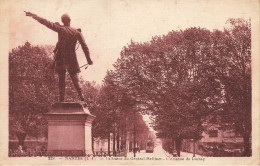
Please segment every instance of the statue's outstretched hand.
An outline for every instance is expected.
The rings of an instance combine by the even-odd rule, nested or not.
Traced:
[[[93,61],[89,60],[91,61],[88,61],[89,66],[90,65],[93,65]]]
[[[35,14],[32,14],[34,13],[23,11],[27,14],[25,15],[31,17],[35,16]]]

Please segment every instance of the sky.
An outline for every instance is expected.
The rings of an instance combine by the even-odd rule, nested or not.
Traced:
[[[136,42],[143,42],[151,40],[152,36],[156,36],[166,35],[169,31],[176,30],[184,30],[190,27],[199,27],[206,28],[210,30],[217,29],[223,30],[225,23],[228,18],[235,18],[239,17],[246,18],[250,18],[250,11],[255,10],[253,3],[250,5],[248,0],[168,0],[71,0],[49,0],[45,1],[35,0],[19,0],[11,2],[8,8],[9,14],[9,50],[23,44],[27,41],[34,45],[55,45],[58,37],[56,32],[50,30],[33,19],[25,16],[24,11],[29,11],[49,20],[53,22],[61,22],[60,18],[62,14],[66,13],[70,15],[71,19],[71,26],[77,28],[81,28],[82,32],[90,51],[90,55],[94,63],[86,70],[83,69],[80,74],[86,81],[93,81],[101,85],[107,70],[113,69],[113,64],[120,56],[120,51],[132,40]],[[83,65],[87,63],[86,59],[80,46],[77,52],[79,64]]]
[[[157,36],[166,35],[169,31],[176,30],[184,30],[191,27],[197,27],[206,28],[210,30],[218,29],[222,31],[228,18],[243,18],[247,19],[251,16],[251,12],[257,10],[254,4],[258,1],[251,0],[47,0],[43,1],[37,0],[11,0],[6,7],[8,21],[9,50],[23,44],[27,41],[34,45],[55,45],[57,41],[58,37],[57,33],[45,27],[30,17],[26,17],[24,11],[29,11],[53,22],[61,22],[60,18],[62,14],[66,13],[70,15],[71,19],[71,26],[75,28],[81,28],[82,32],[90,51],[90,56],[94,63],[86,70],[82,69],[80,75],[87,81],[93,81],[100,85],[108,70],[113,69],[113,64],[120,56],[120,51],[132,40],[136,42],[143,42],[150,41],[153,36]],[[88,63],[80,46],[77,52],[77,56],[80,66]],[[150,122],[148,114],[142,117],[148,123]]]

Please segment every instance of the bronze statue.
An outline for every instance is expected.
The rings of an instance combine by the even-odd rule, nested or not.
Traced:
[[[59,91],[60,95],[59,98],[60,102],[64,102],[65,88],[65,79],[66,69],[69,73],[71,78],[76,90],[77,90],[80,100],[84,102],[84,98],[79,84],[78,73],[80,72],[80,68],[77,60],[76,53],[75,49],[77,41],[80,43],[87,60],[89,65],[92,65],[93,63],[91,59],[89,54],[89,50],[85,42],[84,38],[79,30],[76,29],[71,27],[70,24],[71,19],[70,19],[69,15],[66,14],[62,15],[61,20],[62,21],[64,25],[62,26],[58,24],[53,23],[30,12],[26,12],[26,16],[32,17],[33,18],[50,29],[58,33],[59,38],[55,49],[56,53],[55,62],[55,69],[57,72],[59,76]]]

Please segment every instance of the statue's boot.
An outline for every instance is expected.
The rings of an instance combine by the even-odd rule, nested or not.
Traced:
[[[87,105],[83,96],[82,91],[79,84],[78,74],[76,73],[74,74],[70,74],[70,76],[74,85],[75,89],[76,89],[81,102],[82,102],[82,104],[85,108]]]

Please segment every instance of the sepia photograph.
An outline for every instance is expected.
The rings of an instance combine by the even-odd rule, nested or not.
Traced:
[[[134,0],[49,0],[45,1],[35,0],[2,0],[0,4],[0,27],[2,36],[1,51],[1,107],[2,111],[0,141],[1,165],[21,164],[60,165],[67,164],[78,165],[152,165],[202,165],[229,164],[260,165],[259,80],[259,1],[255,0]]]

